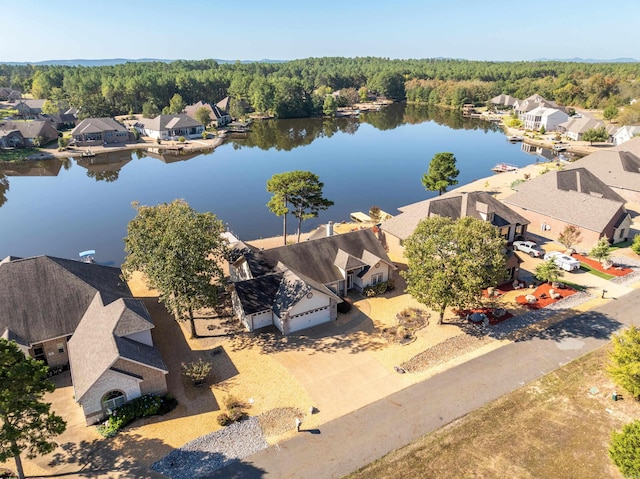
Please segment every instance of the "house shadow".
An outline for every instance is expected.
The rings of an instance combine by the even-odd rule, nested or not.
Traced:
[[[232,463],[225,467],[211,473],[198,476],[201,479],[260,479],[266,477],[267,473],[265,470],[257,467],[246,461],[240,460]]]
[[[225,358],[227,363],[231,362],[226,354],[219,354],[213,355],[211,350],[193,350],[185,338],[183,330],[174,318],[156,297],[142,298],[155,324],[152,335],[155,346],[159,350],[168,370],[166,377],[168,392],[174,396],[178,402],[178,406],[172,411],[163,416],[151,420],[151,422],[190,416],[220,410],[218,403],[210,387],[212,380],[211,376],[205,380],[201,386],[196,387],[190,379],[184,376],[182,364],[187,364],[201,359],[212,363],[212,373],[216,371],[216,362],[218,357]]]
[[[589,311],[583,312],[572,309],[554,310],[550,315],[548,311],[541,309],[532,311],[521,316],[515,316],[503,322],[493,326],[483,327],[461,319],[455,323],[466,333],[472,336],[479,337],[487,336],[496,339],[505,339],[517,342],[526,341],[535,339],[552,340],[559,342],[570,339],[584,339],[588,338],[601,339],[607,339],[624,325],[615,319],[597,311]],[[564,318],[548,326],[544,324],[545,320],[556,314],[562,314]]]
[[[187,477],[208,478],[220,477],[229,478],[264,478],[267,472],[246,462],[239,461],[235,458],[230,458],[219,452],[212,452],[197,450],[180,450],[175,450],[152,465],[151,468],[167,477],[178,477],[183,478]]]
[[[367,314],[356,306],[352,306],[348,313],[339,313],[336,320],[325,323],[297,332],[285,336],[274,326],[265,327],[253,332],[244,331],[234,335],[230,339],[231,348],[235,351],[258,346],[263,354],[291,351],[304,351],[311,355],[315,353],[333,353],[346,350],[353,354],[381,349],[387,346],[386,341],[379,335],[374,322]]]
[[[69,442],[60,444],[48,458],[47,466],[53,473],[37,477],[112,477],[108,474],[112,472],[125,473],[122,477],[130,477],[125,474],[130,473],[132,477],[161,477],[148,470],[145,464],[149,464],[159,457],[170,453],[174,449],[159,439],[150,439],[137,434],[119,434],[111,438],[98,439],[91,441]]]

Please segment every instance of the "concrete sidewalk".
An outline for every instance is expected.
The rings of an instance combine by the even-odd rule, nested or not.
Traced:
[[[322,426],[321,430],[302,431],[298,436],[218,471],[209,477],[278,478],[333,478],[340,477],[459,418],[488,403],[607,343],[611,334],[635,322],[630,312],[640,308],[640,289],[621,298],[590,311],[572,317],[542,332],[528,340],[512,343],[387,397]]]

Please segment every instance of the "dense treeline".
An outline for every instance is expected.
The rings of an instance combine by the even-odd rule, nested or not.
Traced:
[[[351,92],[338,100],[347,105],[363,97],[367,91],[390,98],[455,107],[469,102],[482,104],[495,95],[506,93],[522,99],[536,92],[561,104],[592,108],[603,108],[608,105],[621,105],[640,95],[640,85],[637,81],[640,67],[637,63],[508,62],[484,62],[434,59],[412,60],[393,60],[381,58],[351,58],[325,57],[274,63],[219,64],[213,60],[139,63],[132,62],[118,65],[93,67],[0,65],[0,86],[9,86],[31,94],[35,97],[67,102],[82,109],[84,116],[106,116],[141,112],[145,106],[160,109],[168,106],[173,95],[178,92],[187,104],[199,101],[214,102],[228,95],[249,105],[253,110],[285,118],[313,116],[322,113],[326,94],[332,91],[343,90]]]

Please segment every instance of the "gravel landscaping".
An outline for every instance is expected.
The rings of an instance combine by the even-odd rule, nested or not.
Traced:
[[[257,417],[252,417],[232,424],[218,431],[200,437],[173,451],[162,459],[151,466],[155,470],[173,479],[195,479],[211,473],[231,463],[249,456],[268,447]]]

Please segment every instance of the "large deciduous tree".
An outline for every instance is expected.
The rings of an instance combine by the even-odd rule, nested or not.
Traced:
[[[608,367],[609,374],[615,382],[629,392],[635,399],[640,399],[640,329],[635,326],[632,326],[622,332],[613,336],[612,340],[613,344],[613,349],[610,354],[610,361]]]
[[[325,210],[335,203],[322,197],[324,184],[319,181],[319,177],[311,172],[296,170],[296,171],[274,174],[267,182],[267,191],[273,194],[267,205],[270,211],[279,216],[283,216],[283,239],[286,246],[287,226],[287,214],[291,213],[298,219],[297,234],[297,241],[300,241],[302,220],[317,217],[320,210]]]
[[[423,175],[422,183],[427,190],[432,191],[438,191],[440,196],[449,187],[458,183],[457,177],[460,171],[456,168],[456,160],[453,153],[445,152],[435,154],[429,165],[429,169],[427,173]]]
[[[55,386],[47,377],[48,367],[42,362],[26,356],[18,347],[15,342],[0,338],[0,461],[4,462],[10,458],[14,458],[19,479],[25,478],[20,454],[26,450],[28,458],[50,453],[57,445],[50,439],[64,432],[66,424],[62,418],[50,411],[50,404],[43,401],[44,394],[54,390]]]
[[[160,299],[179,321],[186,316],[190,321],[192,337],[197,337],[194,320],[193,310],[199,308],[213,306],[217,303],[217,289],[224,277],[221,266],[227,251],[225,241],[221,235],[225,229],[224,224],[212,212],[199,213],[194,210],[183,200],[177,199],[170,203],[166,203],[155,206],[142,206],[137,203],[132,203],[137,212],[135,218],[129,222],[127,236],[124,240],[127,255],[122,268],[125,278],[130,278],[133,272],[139,271],[143,273],[149,286],[159,291]]]
[[[207,107],[201,107],[196,110],[195,115],[195,119],[206,128],[207,128],[209,124],[212,121],[210,111]]]
[[[169,107],[169,114],[178,114],[182,113],[186,105],[181,95],[177,93],[175,93],[170,100]]]
[[[443,320],[446,307],[466,308],[479,304],[483,288],[498,285],[506,276],[505,240],[500,234],[499,230],[489,223],[472,217],[464,217],[456,220],[446,217],[430,217],[421,221],[414,232],[405,242],[404,254],[408,261],[408,270],[401,273],[407,282],[407,291],[418,301],[439,312],[439,325]]]

